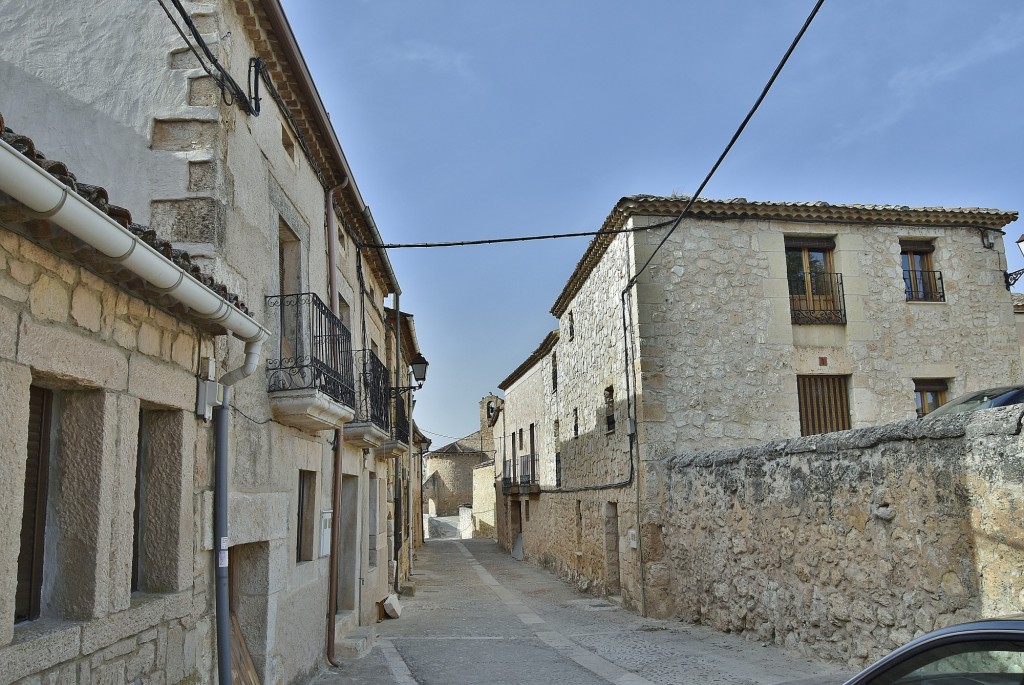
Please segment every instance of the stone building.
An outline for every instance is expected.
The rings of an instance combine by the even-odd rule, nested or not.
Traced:
[[[443,446],[424,455],[423,466],[423,494],[426,516],[457,516],[461,506],[474,506],[474,471],[480,464],[493,460],[492,448],[493,438],[488,418],[499,400],[495,395],[488,395],[479,402],[480,430]]]
[[[0,111],[4,116],[0,208],[0,420],[14,428],[0,437],[5,505],[0,510],[0,586],[7,617],[0,621],[0,682],[217,682],[219,648],[230,647],[263,683],[293,683],[321,667],[345,642],[347,629],[376,622],[381,603],[410,569],[396,560],[395,532],[407,536],[408,478],[410,403],[391,401],[393,384],[407,384],[405,363],[418,352],[409,315],[387,319],[384,299],[401,291],[374,224],[278,0],[223,0],[182,5],[103,0],[78,13],[61,3],[44,0],[7,7],[0,31]]]
[[[659,579],[656,562],[665,548],[659,511],[664,483],[652,466],[667,457],[697,451],[747,447],[783,438],[874,426],[915,416],[964,391],[1022,381],[1022,366],[1010,299],[1004,284],[1005,259],[1000,229],[1018,216],[1012,211],[698,199],[674,232],[669,227],[687,198],[639,196],[619,200],[551,308],[559,327],[499,385],[506,397],[494,435],[503,496],[498,508],[499,543],[510,549],[520,540],[524,556],[598,593],[621,598],[626,605],[644,611],[645,590]]]

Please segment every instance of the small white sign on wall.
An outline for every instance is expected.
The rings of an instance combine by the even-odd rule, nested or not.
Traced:
[[[638,549],[638,540],[637,531],[634,529],[629,529],[627,533],[627,541],[630,548],[634,549]]]
[[[321,512],[320,539],[320,557],[328,556],[330,553],[332,526],[332,520],[333,510],[326,510]]]

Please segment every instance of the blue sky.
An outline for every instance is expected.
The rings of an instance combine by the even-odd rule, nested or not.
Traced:
[[[348,0],[282,0],[367,204],[387,242],[442,241],[596,230],[620,196],[632,194],[689,194],[696,188],[746,113],[813,5],[813,0],[642,0],[633,3],[605,0]],[[1024,4],[1016,0],[827,0],[764,104],[703,195],[761,200],[1024,208]],[[403,289],[401,308],[414,314],[421,347],[431,364],[427,384],[417,396],[416,420],[438,446],[477,428],[477,403],[526,357],[557,323],[548,311],[586,246],[587,238],[504,246],[392,251],[391,258]],[[1014,241],[1024,230],[1024,221],[1009,226],[1007,252],[1012,270],[1024,265]]]

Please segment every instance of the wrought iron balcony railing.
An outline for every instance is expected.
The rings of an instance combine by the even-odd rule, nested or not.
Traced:
[[[535,471],[534,455],[530,454],[523,454],[518,456],[519,464],[518,472],[520,485],[530,485],[537,482]]]
[[[360,375],[358,404],[355,421],[372,423],[385,431],[390,432],[391,423],[389,403],[389,380],[386,366],[372,350],[362,350],[356,352],[356,362],[358,366]]]
[[[403,396],[399,395],[395,400],[395,417],[394,428],[396,440],[407,445],[409,444],[410,432],[410,423],[407,415],[405,402]]]
[[[789,277],[791,320],[793,324],[846,324],[846,316],[842,274],[823,272],[819,273],[797,273]]]
[[[515,481],[515,459],[504,458],[503,462],[502,481],[502,490],[505,495],[510,494],[513,482]]]
[[[279,324],[278,357],[267,359],[268,391],[308,389],[318,390],[349,407],[355,407],[355,388],[351,332],[315,293],[299,293],[267,297],[266,301],[270,314]]]
[[[945,301],[943,284],[941,271],[903,270],[906,299],[908,301],[941,302]]]

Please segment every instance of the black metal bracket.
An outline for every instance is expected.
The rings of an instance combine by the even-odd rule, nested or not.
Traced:
[[[1024,269],[1022,269],[1012,272],[1004,272],[1004,277],[1006,288],[1009,291],[1014,284],[1024,275]]]

